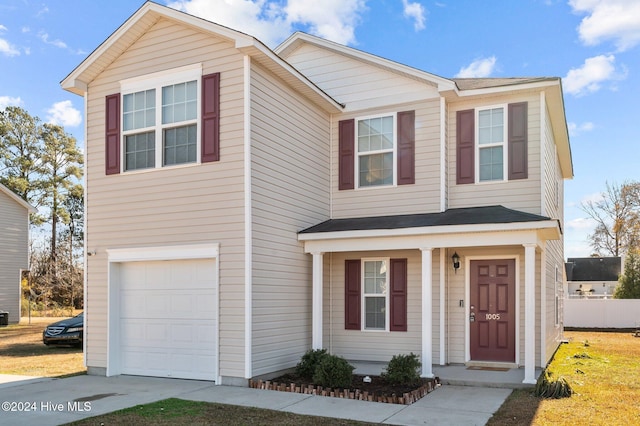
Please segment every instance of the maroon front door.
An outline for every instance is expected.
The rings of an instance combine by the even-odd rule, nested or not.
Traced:
[[[470,323],[470,353],[472,361],[484,361],[515,362],[515,260],[511,259],[504,260],[482,260],[470,262],[470,315],[468,319]]]

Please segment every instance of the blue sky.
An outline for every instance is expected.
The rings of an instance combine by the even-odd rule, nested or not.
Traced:
[[[253,35],[273,48],[294,31],[301,30],[445,77],[496,77],[551,76],[562,78],[572,148],[575,178],[565,183],[565,257],[588,256],[591,252],[585,239],[594,225],[579,208],[581,201],[597,199],[607,182],[619,184],[628,180],[640,180],[640,137],[634,133],[640,131],[640,0],[437,0],[199,0],[158,2]],[[19,105],[44,121],[61,124],[83,144],[83,99],[61,90],[59,82],[142,5],[143,1],[121,0],[0,0],[0,110],[9,105]]]

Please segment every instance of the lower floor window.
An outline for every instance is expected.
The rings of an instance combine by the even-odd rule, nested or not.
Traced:
[[[387,260],[363,260],[363,267],[364,271],[363,278],[363,283],[364,315],[365,329],[370,330],[386,330],[387,322],[387,295],[388,285]]]

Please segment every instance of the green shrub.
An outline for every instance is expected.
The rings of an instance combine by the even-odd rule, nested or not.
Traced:
[[[557,399],[571,397],[573,391],[571,387],[564,377],[560,377],[557,379],[551,379],[551,373],[545,370],[538,379],[534,391],[534,395],[538,397]]]
[[[296,366],[295,373],[299,376],[311,380],[313,377],[317,366],[321,360],[328,354],[326,349],[319,349],[315,350],[310,350],[305,353],[302,357],[300,362]]]
[[[402,384],[409,385],[414,384],[420,381],[420,371],[421,363],[418,356],[416,354],[410,353],[409,355],[403,354],[393,356],[382,376],[389,384]]]
[[[313,377],[314,383],[325,387],[338,388],[346,388],[351,386],[352,380],[352,373],[355,368],[347,362],[344,358],[334,355],[325,354],[327,355],[322,356],[316,367]]]

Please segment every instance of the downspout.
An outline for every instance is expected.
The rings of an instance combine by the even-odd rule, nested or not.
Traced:
[[[87,236],[88,208],[87,210],[88,200],[88,167],[87,169],[88,133],[87,117],[88,105],[88,91],[85,91],[83,96],[84,104],[84,147],[83,158],[85,166],[83,195],[85,208],[84,210],[83,233],[83,245],[84,249],[83,258],[84,269],[83,274],[83,311],[85,312],[84,319],[83,329],[87,331],[87,322],[92,312],[87,312],[88,290],[88,271]],[[86,369],[87,367],[87,339],[83,337],[83,364]]]

